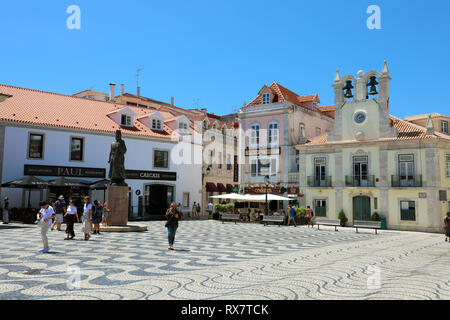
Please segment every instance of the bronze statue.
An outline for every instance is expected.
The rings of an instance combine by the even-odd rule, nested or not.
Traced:
[[[111,180],[111,185],[116,186],[127,186],[124,180],[126,179],[126,172],[124,164],[125,160],[124,156],[127,150],[125,143],[122,139],[121,130],[116,130],[115,136],[117,140],[111,144],[111,149],[108,163],[110,164],[109,177]]]

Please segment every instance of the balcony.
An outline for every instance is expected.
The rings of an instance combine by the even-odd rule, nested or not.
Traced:
[[[331,187],[332,185],[332,178],[331,176],[319,177],[313,176],[309,176],[308,175],[307,180],[308,187]]]
[[[373,175],[364,175],[360,176],[346,176],[345,179],[345,183],[347,187],[375,187],[375,176]]]
[[[421,187],[423,186],[422,179],[422,175],[412,176],[404,176],[406,175],[400,176],[396,175],[392,175],[391,178],[391,186],[394,187],[400,188],[404,187],[408,188],[409,187]]]

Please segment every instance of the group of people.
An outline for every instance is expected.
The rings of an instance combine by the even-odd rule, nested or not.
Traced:
[[[66,221],[66,236],[65,240],[72,240],[75,236],[74,226],[75,222],[79,223],[80,219],[78,213],[78,209],[75,204],[74,200],[70,200],[67,204],[62,194],[52,205],[45,201],[40,202],[40,210],[37,214],[36,218],[36,222],[41,228],[41,236],[44,248],[40,251],[47,254],[50,249],[49,247],[47,233],[50,230],[54,230],[55,225],[58,231],[62,231],[61,226],[65,217]],[[90,239],[91,233],[94,234],[100,235],[100,223],[106,224],[109,216],[109,210],[106,203],[102,205],[99,201],[95,200],[93,204],[90,203],[90,197],[86,196],[83,200],[84,201],[82,217],[82,226],[81,230],[84,234],[84,240],[86,241]]]

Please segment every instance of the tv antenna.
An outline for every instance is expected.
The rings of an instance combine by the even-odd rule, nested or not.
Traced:
[[[139,87],[139,83],[140,73],[143,69],[144,68],[138,68],[136,72],[136,86]]]
[[[197,109],[201,108],[200,107],[200,99],[196,98],[198,99],[194,99],[193,101],[194,105],[196,108]]]

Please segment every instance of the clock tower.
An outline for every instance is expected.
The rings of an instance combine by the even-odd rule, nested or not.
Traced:
[[[335,92],[335,123],[334,130],[328,134],[328,141],[362,141],[377,140],[381,138],[397,137],[397,131],[392,125],[389,116],[389,83],[391,79],[389,73],[386,61],[385,60],[381,73],[377,71],[372,71],[365,73],[361,70],[357,72],[357,76],[347,75],[341,78],[339,71],[336,71],[333,87]]]

